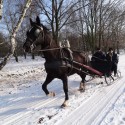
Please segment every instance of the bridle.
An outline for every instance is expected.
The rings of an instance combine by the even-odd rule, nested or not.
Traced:
[[[35,27],[39,29],[40,31],[37,37],[34,41],[29,37],[27,37],[28,41],[29,41],[33,44],[30,45],[31,52],[33,52],[33,51],[36,46],[36,44],[35,44],[37,40],[38,40],[41,33],[43,33],[42,36],[43,34],[42,40],[45,42],[43,43],[44,45],[46,41],[45,40],[45,34],[43,29],[44,28],[35,24]],[[62,48],[66,48],[64,47],[59,48],[61,47],[52,48],[48,48],[50,47],[52,43],[52,38],[48,46],[41,50],[36,50],[37,52],[40,51],[45,51],[58,50],[56,49],[61,50]],[[32,26],[31,30],[33,28]]]
[[[43,42],[45,38],[44,37],[45,36],[44,33],[43,27],[39,26],[35,24],[35,27],[39,30],[40,30],[37,37],[34,41],[30,38],[28,37],[27,39],[33,44],[30,45],[31,53],[36,46],[36,44],[35,44],[37,40],[38,40],[41,33],[43,34],[43,35],[42,39],[43,37]],[[32,29],[32,28],[31,27],[31,29]]]

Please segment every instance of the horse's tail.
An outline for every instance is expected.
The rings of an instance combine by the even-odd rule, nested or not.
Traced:
[[[86,64],[90,66],[91,66],[91,61],[88,53],[85,54]]]
[[[90,65],[91,64],[89,54],[87,53],[81,52],[80,55],[81,56],[83,61],[82,60],[83,64],[88,65]]]

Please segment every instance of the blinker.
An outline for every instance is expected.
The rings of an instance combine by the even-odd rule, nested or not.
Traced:
[[[40,31],[40,29],[36,29],[34,33],[35,36],[37,37],[39,35]]]

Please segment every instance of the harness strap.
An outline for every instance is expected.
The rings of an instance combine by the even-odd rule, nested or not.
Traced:
[[[91,67],[84,64],[78,63],[80,62],[72,61],[74,64],[77,64],[82,67],[88,70],[88,71],[92,71],[91,72],[96,74],[97,75],[102,76],[104,74],[99,71]],[[67,58],[64,59],[69,60]]]
[[[61,47],[60,49],[61,59],[67,61],[68,61],[71,66],[70,65],[71,70],[67,73],[70,74],[73,68],[73,60],[65,60],[66,56],[65,58],[64,53],[62,49],[63,48],[68,48],[66,47]]]

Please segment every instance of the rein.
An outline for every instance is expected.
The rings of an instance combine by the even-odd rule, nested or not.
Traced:
[[[40,30],[40,32],[37,38],[36,38],[36,40],[34,41],[31,38],[28,38],[32,43],[30,47],[31,48],[31,52],[35,48],[36,45],[34,44],[38,39],[41,33],[41,31],[43,33],[43,40],[45,36],[44,34],[43,28],[37,25],[34,26],[37,27]],[[43,32],[42,31],[43,31]]]
[[[45,51],[58,50],[66,47],[62,47],[60,48],[55,48],[47,49],[39,50],[34,50],[39,52],[40,51]]]

